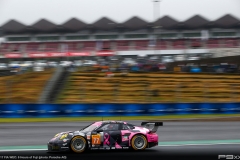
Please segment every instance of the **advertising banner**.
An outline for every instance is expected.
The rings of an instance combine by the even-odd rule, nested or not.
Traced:
[[[88,52],[72,52],[68,53],[68,56],[90,56],[90,53]]]
[[[90,53],[88,52],[75,52],[63,53],[59,53],[55,52],[53,53],[30,53],[29,52],[28,57],[33,58],[46,58],[57,57],[61,57],[76,56],[90,56]]]
[[[29,53],[28,56],[30,58],[44,58],[49,57],[48,54],[49,53]]]
[[[0,117],[61,117],[68,117],[91,116],[149,116],[172,115],[176,115],[199,114],[240,114],[240,103],[167,103],[159,104],[155,104],[0,104]]]
[[[24,56],[22,54],[16,53],[7,53],[6,55],[5,53],[5,58],[22,58]]]

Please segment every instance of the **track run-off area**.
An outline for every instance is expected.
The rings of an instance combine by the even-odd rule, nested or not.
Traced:
[[[27,158],[26,156],[45,156],[45,159],[51,159],[51,155],[53,158],[62,159],[58,156],[63,156],[62,158],[73,159],[77,158],[86,159],[96,159],[107,157],[117,157],[121,156],[132,157],[140,159],[146,157],[156,156],[160,158],[161,157],[165,159],[177,157],[192,158],[207,156],[211,158],[218,159],[218,155],[234,155],[236,160],[240,154],[240,121],[218,121],[194,122],[190,121],[184,122],[164,122],[163,126],[159,126],[157,133],[159,136],[159,145],[141,152],[121,150],[101,151],[90,151],[80,155],[77,155],[73,153],[47,153],[47,142],[57,133],[64,131],[73,131],[78,130],[92,122],[88,122],[50,122],[28,123],[0,123],[0,159],[5,159],[1,156],[21,156]],[[127,121],[130,123],[140,125],[142,121]]]

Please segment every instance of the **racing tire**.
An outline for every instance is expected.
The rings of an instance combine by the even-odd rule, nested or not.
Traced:
[[[148,144],[146,137],[143,135],[136,135],[132,138],[131,143],[132,149],[137,150],[142,150],[146,149],[146,148]]]
[[[81,136],[76,136],[73,138],[72,139],[70,143],[71,150],[76,153],[81,153],[85,151],[87,147],[87,142],[85,138]]]

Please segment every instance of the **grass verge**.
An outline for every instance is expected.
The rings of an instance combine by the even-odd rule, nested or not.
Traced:
[[[194,114],[192,115],[174,115],[154,116],[127,116],[119,117],[121,116],[109,117],[103,117],[103,120],[126,120],[124,121],[131,120],[175,120],[180,120],[193,119],[210,118],[208,119],[215,118],[230,118],[239,117],[240,119],[240,114],[212,114],[204,115],[198,114]],[[8,123],[27,122],[60,122],[79,121],[101,121],[102,119],[102,117],[56,117],[52,118],[0,118],[0,123]]]

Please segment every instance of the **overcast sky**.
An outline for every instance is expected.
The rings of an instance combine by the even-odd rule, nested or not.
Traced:
[[[152,21],[154,16],[153,11],[153,0],[0,0],[0,25],[4,24],[11,19],[15,19],[27,25],[31,25],[40,19],[43,18],[47,19],[57,24],[61,24],[73,17],[75,17],[87,23],[92,23],[104,16],[108,17],[113,20],[117,22],[123,22],[132,17],[133,16],[138,16],[142,18],[147,21]],[[199,14],[210,20],[215,20],[226,14],[231,14],[240,19],[240,0],[161,0],[160,7],[160,17],[167,15],[171,16],[177,20],[183,21],[189,18],[194,15]]]

